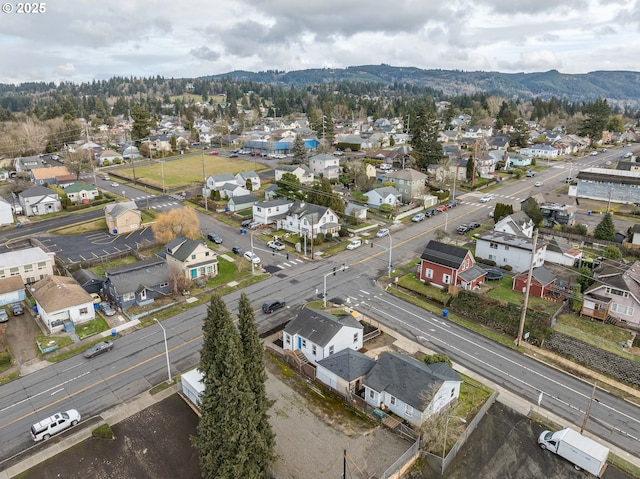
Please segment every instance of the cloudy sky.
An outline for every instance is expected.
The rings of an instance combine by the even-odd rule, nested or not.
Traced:
[[[584,73],[596,70],[640,70],[639,44],[640,0],[403,0],[221,0],[215,1],[193,0],[164,1],[146,0],[57,0],[43,3],[46,12],[17,14],[18,2],[0,1],[0,83],[16,83],[30,81],[88,81],[115,76],[143,76],[188,77],[224,73],[238,69],[256,71],[275,69],[288,71],[309,68],[340,67],[384,63],[395,66],[413,66],[425,69],[456,69],[470,71],[532,72],[556,69],[565,73]]]

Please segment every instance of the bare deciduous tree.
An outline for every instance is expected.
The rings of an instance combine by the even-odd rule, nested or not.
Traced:
[[[190,207],[185,207],[181,209],[173,209],[166,213],[160,214],[152,226],[156,241],[161,244],[166,244],[179,236],[183,236],[194,240],[200,236],[199,220],[194,209]]]

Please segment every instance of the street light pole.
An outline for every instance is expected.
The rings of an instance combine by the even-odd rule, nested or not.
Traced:
[[[388,273],[389,279],[391,279],[392,263],[392,238],[390,232],[389,235],[389,254],[388,269]]]
[[[445,233],[447,231],[448,221],[448,214],[445,210],[444,215],[445,213],[445,224],[444,229]]]
[[[163,332],[165,348],[168,376],[168,383],[170,384],[173,382],[171,374],[169,356],[168,346],[166,332],[165,328],[162,325],[156,318],[153,318],[154,321],[159,324]]]
[[[466,424],[467,420],[463,418],[458,416],[447,416],[446,422],[445,425],[444,442],[443,447],[442,462],[441,475],[444,475],[445,465],[446,443],[448,428],[449,420],[455,418],[459,419],[461,423]]]
[[[254,256],[254,251],[253,236],[253,232],[250,233],[251,245],[251,269],[252,275],[254,272],[254,260],[253,262]]]

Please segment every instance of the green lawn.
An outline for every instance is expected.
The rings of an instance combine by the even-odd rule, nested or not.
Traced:
[[[81,339],[100,333],[109,329],[109,325],[107,323],[103,318],[96,315],[95,319],[86,323],[84,323],[76,327],[76,332],[77,336]]]
[[[168,160],[163,162],[157,161],[150,165],[135,167],[135,173],[137,179],[162,188],[164,178],[164,185],[167,190],[188,185],[192,183],[202,183],[204,178],[214,174],[229,173],[235,174],[241,171],[253,170],[257,172],[267,170],[267,167],[259,163],[238,158],[232,159],[216,156],[210,156],[204,152],[200,154],[186,155],[174,160]],[[118,170],[118,174],[133,180],[133,170],[129,168]]]
[[[487,294],[489,297],[505,301],[517,305],[522,305],[524,301],[524,295],[519,291],[513,291],[512,286],[513,278],[505,276],[500,281],[487,281],[487,286],[493,288]],[[559,309],[560,304],[531,295],[529,295],[528,308],[534,310],[542,310],[553,313]]]

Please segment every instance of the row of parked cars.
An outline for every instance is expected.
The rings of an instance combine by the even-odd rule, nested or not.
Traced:
[[[24,309],[20,303],[14,303],[9,305],[9,309],[11,312],[12,316],[18,316],[24,314]],[[0,323],[8,322],[9,316],[8,312],[4,309],[0,307]]]
[[[435,208],[428,209],[423,213],[418,213],[412,217],[412,222],[420,222],[429,217],[434,216],[440,212],[444,212],[452,208],[457,206],[458,204],[457,200],[452,200]]]

